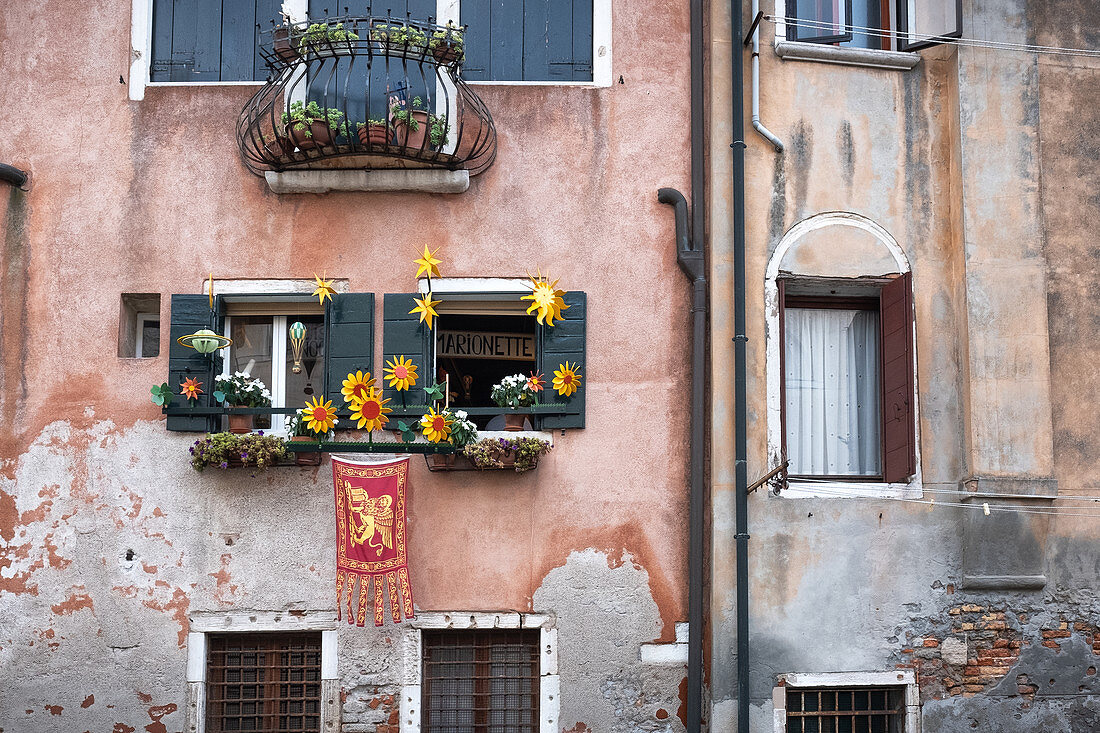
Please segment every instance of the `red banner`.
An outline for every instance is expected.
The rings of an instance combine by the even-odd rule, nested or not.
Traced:
[[[385,597],[389,598],[391,614],[394,623],[400,623],[403,617],[413,619],[413,603],[407,569],[406,540],[406,494],[409,458],[387,463],[360,463],[343,460],[334,456],[332,460],[334,480],[337,527],[337,606],[339,619],[346,598],[348,621],[363,627],[372,579],[374,620],[376,626],[383,626],[385,615]]]

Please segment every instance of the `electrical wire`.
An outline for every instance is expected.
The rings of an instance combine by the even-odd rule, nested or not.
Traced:
[[[1031,44],[970,38],[947,38],[935,35],[915,34],[900,34],[892,30],[848,24],[837,24],[826,21],[785,18],[773,15],[765,15],[764,19],[776,24],[782,24],[810,30],[849,31],[856,35],[894,40],[904,39],[909,42],[934,42],[948,45],[1030,53],[1091,58],[1100,58],[1100,50]]]
[[[1100,495],[1094,496],[1066,495],[1061,494],[1053,495],[1045,495],[1010,493],[1001,493],[991,494],[987,492],[977,492],[955,489],[938,489],[925,486],[921,489],[923,493],[929,493],[964,496],[985,496],[994,495],[998,498],[1031,500],[1035,499],[1067,501],[1080,501],[1100,503]],[[795,480],[799,483],[835,483],[838,479],[827,478],[805,477],[800,476]]]

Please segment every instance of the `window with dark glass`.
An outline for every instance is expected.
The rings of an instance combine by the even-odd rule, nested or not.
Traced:
[[[905,690],[901,687],[860,687],[856,688],[786,688],[787,733],[905,733]]]
[[[539,658],[540,631],[536,629],[495,630],[423,631],[423,690],[421,730],[427,733],[535,733],[540,729],[539,710],[540,689]]]
[[[926,47],[961,35],[961,0],[786,0],[785,22],[787,39],[872,49],[908,51]]]
[[[208,636],[206,696],[206,730],[210,733],[222,733],[226,731],[278,731],[286,733],[319,733],[321,726],[321,633],[245,633]]]

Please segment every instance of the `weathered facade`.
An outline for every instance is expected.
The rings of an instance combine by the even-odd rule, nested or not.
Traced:
[[[877,686],[895,689],[904,731],[1094,731],[1100,724],[1100,652],[1095,458],[1100,455],[1092,397],[1100,386],[1092,360],[1097,307],[1092,298],[1099,276],[1091,240],[1099,222],[1095,99],[1100,91],[1100,67],[1095,56],[1038,53],[1016,46],[948,43],[909,53],[792,43],[782,21],[760,24],[760,119],[786,148],[779,153],[749,121],[750,63],[746,51],[746,173],[745,196],[749,482],[767,472],[792,456],[791,371],[784,371],[783,309],[816,307],[838,294],[875,296],[881,284],[910,272],[915,389],[910,406],[888,399],[882,409],[911,410],[916,466],[902,481],[795,478],[763,487],[749,497],[750,691],[752,731],[799,730],[798,691]],[[734,548],[733,323],[730,131],[730,52],[741,52],[726,5],[711,5],[710,178],[712,454],[711,730],[734,730],[737,710]],[[962,1],[962,38],[1083,49],[1097,48],[1100,13],[1091,3]],[[765,3],[764,11],[782,18],[785,3]],[[753,19],[745,2],[744,27]]]
[[[460,194],[365,192],[278,195],[242,165],[234,133],[238,117],[256,84],[142,84],[140,35],[152,3],[111,0],[97,4],[8,2],[0,10],[0,107],[8,124],[0,159],[32,173],[28,191],[0,183],[0,447],[0,731],[202,731],[206,648],[222,632],[310,631],[321,634],[324,731],[418,731],[421,633],[426,628],[534,628],[540,633],[540,731],[682,730],[686,596],[688,286],[675,264],[672,215],[655,200],[659,185],[687,188],[688,45],[686,4],[607,2],[594,54],[614,72],[588,83],[486,84],[475,89],[496,123],[497,159]],[[330,466],[192,471],[188,449],[201,433],[171,432],[148,390],[168,378],[172,295],[200,295],[211,271],[217,292],[310,293],[314,273],[336,280],[341,292],[375,293],[373,372],[381,377],[385,339],[383,294],[415,291],[412,261],[425,244],[436,249],[451,287],[465,278],[521,278],[538,268],[587,298],[584,428],[538,432],[555,444],[534,472],[431,472],[413,455],[409,500],[409,565],[419,619],[375,629],[336,623],[333,492]],[[116,357],[122,294],[160,295],[159,357]]]

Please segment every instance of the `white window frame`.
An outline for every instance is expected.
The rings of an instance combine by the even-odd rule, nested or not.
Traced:
[[[325,611],[307,611],[291,613],[283,611],[202,612],[191,615],[187,644],[186,678],[188,697],[186,716],[187,730],[193,733],[206,733],[207,633],[270,633],[321,632],[321,694],[320,731],[339,730],[342,705],[340,701],[341,687],[338,672],[337,635],[334,609]]]
[[[905,690],[905,710],[904,733],[920,733],[921,729],[919,690],[913,670],[901,670],[892,672],[868,671],[820,673],[791,673],[778,675],[779,685],[773,687],[773,733],[787,733],[786,690],[791,689],[836,687],[840,688],[859,687],[896,687],[903,686]]]
[[[287,316],[283,315],[266,316],[271,318],[273,323],[272,336],[272,354],[271,383],[266,385],[271,394],[273,408],[285,408]],[[285,414],[273,413],[270,428],[266,429],[267,434],[286,435]],[[231,376],[230,355],[232,346],[228,346],[223,349],[222,369],[220,376],[227,377]],[[224,334],[231,334],[232,316],[226,315],[224,319]]]
[[[144,343],[143,330],[145,323],[149,321],[157,321],[159,329],[160,313],[140,312],[135,315],[135,348],[134,357],[148,359],[157,357],[149,357],[143,356],[143,347]]]
[[[803,220],[789,229],[775,248],[767,267],[764,288],[766,331],[767,446],[769,470],[778,468],[781,463],[783,436],[781,389],[780,352],[784,345],[779,323],[779,305],[778,281],[780,265],[790,248],[811,232],[831,226],[847,226],[871,234],[893,257],[898,273],[910,272],[910,265],[899,243],[886,229],[866,217],[850,212],[825,212]],[[922,498],[923,492],[917,366],[914,358],[913,389],[913,412],[916,460],[916,472],[907,482],[887,483],[879,481],[854,480],[811,480],[791,478],[779,496],[785,498]],[[915,327],[911,336],[914,354],[917,354]]]
[[[787,40],[787,31],[785,19],[786,0],[775,0],[774,7],[775,25],[774,46],[776,54],[786,60],[796,60],[902,70],[912,69],[922,58],[917,52],[840,46],[803,41]],[[890,3],[891,16],[890,21],[895,45],[897,42],[897,21],[895,3]]]
[[[400,710],[400,733],[421,733],[422,675],[422,631],[441,629],[540,629],[540,674],[539,733],[557,733],[561,728],[559,719],[560,707],[560,679],[558,671],[558,655],[556,617],[551,614],[510,612],[502,613],[467,611],[422,612],[408,623],[403,645],[404,671]]]

